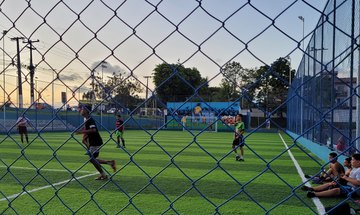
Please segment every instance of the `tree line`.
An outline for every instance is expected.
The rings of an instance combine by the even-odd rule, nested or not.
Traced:
[[[183,102],[187,101],[194,102],[200,101],[211,102],[217,102],[240,101],[242,109],[250,109],[256,107],[266,111],[272,111],[276,109],[279,113],[286,112],[286,107],[285,102],[289,87],[289,82],[294,76],[295,70],[291,69],[290,61],[286,58],[279,58],[270,65],[265,65],[258,68],[243,68],[240,63],[234,61],[226,63],[219,71],[222,76],[221,83],[217,86],[209,86],[208,78],[202,77],[200,71],[196,68],[186,68],[182,64],[178,63],[169,64],[163,63],[156,66],[153,71],[153,82],[155,86],[155,92],[157,103],[159,107],[163,107],[168,102]],[[83,94],[83,99],[87,100],[96,99],[105,100],[116,106],[126,107],[132,110],[145,102],[144,99],[139,97],[139,93],[145,92],[146,85],[134,76],[130,76],[123,73],[114,74],[104,83],[97,81],[91,83],[92,90]],[[92,80],[99,80],[96,78]]]

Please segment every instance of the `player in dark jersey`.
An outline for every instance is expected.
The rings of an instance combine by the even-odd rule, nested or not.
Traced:
[[[116,129],[115,133],[117,138],[117,147],[120,148],[121,144],[121,142],[124,148],[125,148],[124,131],[124,121],[122,119],[120,114],[119,114],[117,115],[116,116]]]
[[[28,143],[29,143],[27,127],[28,123],[29,125],[29,120],[28,118],[24,116],[20,116],[16,122],[16,124],[18,127],[18,131],[20,135],[21,139],[21,142],[24,143],[23,138],[23,136],[25,136],[27,144]]]
[[[96,126],[95,120],[91,117],[89,111],[92,107],[87,107],[85,106],[80,109],[80,114],[84,117],[86,121],[85,122],[84,127],[81,131],[75,132],[78,134],[82,134],[86,136],[87,136],[88,148],[90,159],[90,161],[99,172],[100,174],[101,175],[96,178],[96,180],[106,180],[107,176],[102,168],[101,164],[106,164],[110,165],[114,172],[116,171],[116,161],[114,160],[104,160],[98,159],[98,157],[100,152],[100,148],[103,143],[102,139],[100,135]]]

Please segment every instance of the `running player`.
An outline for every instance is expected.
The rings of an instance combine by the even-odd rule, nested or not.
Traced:
[[[102,139],[100,135],[96,126],[95,120],[90,116],[90,112],[88,111],[92,108],[91,107],[87,107],[85,106],[80,109],[80,114],[86,119],[84,127],[85,128],[75,133],[78,134],[82,134],[87,137],[87,141],[89,145],[88,152],[89,150],[90,161],[99,172],[100,174],[101,175],[96,178],[96,180],[106,180],[107,176],[102,168],[101,164],[106,164],[110,165],[114,172],[116,171],[116,161],[114,160],[104,160],[98,159],[98,158],[100,151],[101,146],[103,143]]]

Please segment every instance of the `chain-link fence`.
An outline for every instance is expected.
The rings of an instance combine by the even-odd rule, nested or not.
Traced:
[[[359,21],[359,7],[358,2],[342,1],[329,1],[312,35],[300,65],[289,96],[294,98],[288,104],[291,109],[289,113],[289,124],[288,129],[314,142],[336,149],[337,140],[342,137],[348,147],[344,154],[351,154],[355,152],[358,137],[357,129],[358,115],[357,111],[358,101],[358,72],[359,56],[358,49]]]
[[[348,147],[338,152],[343,156],[356,152],[358,112],[358,65],[359,1],[342,0],[318,1],[307,0],[271,1],[201,1],[140,0],[128,1],[65,1],[3,0],[0,4],[0,19],[2,50],[1,97],[3,101],[0,112],[0,210],[2,214],[226,214],[325,214],[324,206],[346,203],[357,206],[352,195],[325,202],[312,201],[299,189],[309,181],[304,178],[301,167],[315,174],[329,165],[317,159],[299,143],[310,142],[336,149],[335,141],[342,135]],[[103,140],[101,156],[116,158],[119,163],[116,171],[114,160],[98,160],[102,165],[110,164],[115,173],[103,168],[99,183],[87,179],[96,174],[91,167],[95,158],[83,159],[78,156],[92,149],[86,147],[86,134],[83,139],[75,134],[88,123],[78,111],[85,105],[89,109]],[[244,138],[246,162],[233,159],[234,115],[243,114],[247,133]],[[27,117],[30,140],[19,139],[17,132],[20,116]],[[127,147],[121,145],[116,126],[125,126]],[[195,108],[185,109],[190,104],[201,104],[204,120],[195,116],[202,113]],[[316,149],[315,155],[327,154],[329,150]],[[214,101],[225,105],[219,108],[213,106]],[[168,107],[171,102],[177,103],[177,107]],[[290,67],[300,64],[296,72]],[[117,120],[116,115],[122,115],[121,123]]]

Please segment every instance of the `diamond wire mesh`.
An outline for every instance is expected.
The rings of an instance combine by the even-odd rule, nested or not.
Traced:
[[[90,98],[94,110],[100,110],[101,115],[94,117],[101,129],[109,133],[111,138],[104,141],[107,143],[114,139],[113,121],[104,116],[102,108],[112,101],[127,116],[126,125],[143,130],[148,134],[149,141],[133,154],[126,152],[130,162],[149,178],[148,184],[131,197],[120,185],[116,185],[129,200],[128,206],[133,206],[139,214],[143,211],[132,200],[152,185],[164,198],[169,207],[164,212],[179,213],[173,204],[192,190],[196,190],[214,209],[213,213],[220,214],[221,208],[236,197],[240,193],[244,193],[258,207],[268,214],[284,202],[278,203],[267,209],[243,188],[252,183],[267,170],[272,172],[278,179],[283,180],[279,174],[269,165],[288,151],[285,150],[266,164],[268,168],[243,185],[226,169],[220,163],[230,152],[219,160],[206,150],[198,139],[204,131],[196,134],[189,131],[193,140],[173,156],[156,140],[156,134],[170,124],[161,118],[151,121],[135,117],[138,113],[150,106],[166,108],[166,102],[157,96],[157,91],[175,78],[191,89],[192,94],[183,96],[184,103],[192,101],[208,102],[208,98],[201,97],[201,89],[214,82],[222,76],[242,90],[232,102],[248,102],[265,114],[265,119],[271,120],[272,125],[280,130],[285,131],[281,124],[272,118],[288,104],[288,127],[289,131],[316,142],[323,144],[330,138],[332,143],[339,135],[345,135],[351,146],[357,140],[353,123],[339,123],[335,118],[344,115],[350,117],[349,121],[354,122],[355,118],[351,111],[334,112],[342,106],[349,107],[356,106],[352,100],[358,96],[352,82],[346,80],[356,77],[352,68],[357,65],[358,5],[354,6],[352,1],[329,1],[324,11],[315,7],[311,1],[290,1],[274,15],[267,14],[261,4],[254,1],[237,1],[236,6],[220,17],[207,5],[208,1],[191,1],[178,5],[180,16],[175,18],[165,9],[171,1],[124,1],[120,2],[92,1],[77,3],[65,1],[54,1],[45,3],[38,1],[5,1],[0,2],[3,31],[2,40],[18,36],[23,37],[29,41],[34,39],[34,63],[36,67],[35,78],[28,73],[28,65],[22,64],[21,85],[28,86],[32,84],[35,91],[34,103],[24,94],[25,101],[21,105],[17,86],[13,85],[18,77],[15,73],[18,59],[15,52],[3,46],[3,66],[4,84],[1,84],[4,99],[17,109],[13,116],[6,114],[7,119],[24,113],[28,115],[38,139],[47,146],[50,154],[48,163],[55,159],[73,177],[75,176],[57,156],[58,151],[48,144],[48,140],[42,136],[43,132],[65,130],[71,134],[83,124],[83,119],[78,116],[62,114],[62,109],[69,109],[68,105],[74,105]],[[258,105],[251,97],[248,91],[261,91],[258,85],[270,79],[276,79],[279,85],[289,86],[289,76],[279,73],[274,64],[268,63],[268,58],[252,48],[258,40],[271,46],[271,42],[267,41],[262,38],[269,31],[275,31],[277,36],[292,43],[290,49],[284,50],[275,49],[285,57],[297,51],[304,54],[287,99],[283,98],[274,108],[268,109]],[[226,201],[217,204],[195,185],[217,168],[220,168],[239,185],[240,190]],[[303,38],[298,39],[281,24],[281,17],[292,11],[298,3],[321,16],[318,25]],[[223,71],[225,64],[218,60],[217,51],[224,55],[224,62],[234,61],[242,57],[255,59],[260,66],[265,66],[262,76],[245,85],[234,80]],[[216,167],[195,180],[175,161],[176,156],[194,145],[216,162]],[[153,180],[171,165],[175,166],[193,185],[173,201]],[[143,167],[134,161],[134,156],[141,153],[150,143],[154,143],[171,161],[154,176],[149,175]],[[216,72],[210,73],[205,82],[195,85],[183,76],[180,70],[181,66],[203,61],[211,64]],[[332,75],[332,87],[339,81],[352,92],[335,101],[330,99],[335,105],[326,104],[328,97],[313,98],[313,94],[318,91],[326,93],[329,85],[316,81]],[[142,72],[155,62],[167,64],[170,69],[170,75],[157,85],[157,89],[151,89],[142,75],[151,75]],[[144,101],[135,95],[145,93],[130,87],[129,93],[133,97],[122,97],[116,101],[113,97],[113,93],[126,89],[108,85],[104,80],[110,80],[108,76],[115,76],[116,72],[119,83],[127,83],[145,89],[146,96]],[[248,26],[249,35],[242,35],[233,23],[244,18],[248,10],[265,23],[259,26]],[[65,92],[65,97],[56,110],[43,109],[41,113],[32,112],[31,105],[44,105],[48,103],[55,105],[59,92]],[[56,198],[61,189],[55,189],[53,181],[39,172],[46,164],[38,168],[27,155],[25,146],[20,152],[29,163],[37,169],[38,174],[55,190],[52,198]],[[14,123],[5,118],[0,128],[8,138],[20,145],[11,134],[16,130]],[[20,44],[20,51],[22,58],[30,52],[28,48],[29,43]],[[25,188],[34,178],[24,183],[8,169],[8,173]],[[41,209],[45,205],[29,192],[24,190]],[[254,126],[249,137],[266,124],[266,120]],[[263,161],[262,155],[250,147],[248,149],[257,157]],[[59,199],[72,214],[78,211],[67,206],[66,201]],[[168,113],[171,119],[181,123],[175,116],[176,110]],[[93,201],[102,213],[106,213],[98,201]],[[301,45],[308,41],[304,38],[310,38],[309,46],[304,50]],[[89,190],[85,184],[74,178],[85,190]],[[13,199],[7,199],[13,212],[17,213],[15,208],[11,206]],[[74,138],[70,134],[68,139],[64,140],[63,146]],[[157,22],[157,27],[151,30],[150,22]],[[132,59],[131,49],[135,53],[137,60]],[[103,59],[93,63],[89,58]],[[283,181],[287,187],[294,189],[287,181]],[[149,133],[147,129],[156,129],[154,134]],[[220,40],[230,40],[230,46]],[[229,49],[229,53],[219,52],[223,49]],[[39,44],[35,42],[35,38],[41,38]],[[99,187],[93,195],[100,191],[104,187]],[[167,100],[171,100],[174,95],[168,95]],[[331,93],[336,94],[338,89],[333,89]],[[177,63],[172,65],[174,55]],[[292,196],[299,197],[293,192],[288,198]],[[130,101],[135,105],[129,108]],[[210,69],[202,65],[203,70]],[[196,30],[204,27],[204,31]],[[111,38],[111,34],[119,36]],[[134,15],[130,20],[129,14]],[[352,9],[357,12],[350,13]]]
[[[358,3],[346,1],[329,1],[324,13],[328,15],[321,17],[314,31],[298,69],[297,78],[299,82],[295,83],[291,89],[290,95],[297,94],[298,98],[290,101],[288,105],[292,106],[294,110],[299,110],[304,114],[295,114],[295,112],[289,112],[290,118],[288,129],[314,142],[326,145],[331,148],[335,148],[336,139],[344,137],[349,147],[345,153],[349,155],[356,152],[357,139],[356,128],[357,116],[355,110],[357,106],[357,76],[358,52],[355,50],[358,48],[357,39],[359,33],[358,22]],[[346,15],[341,15],[344,11],[348,11]],[[298,123],[297,120],[305,122],[302,124]],[[316,92],[318,96],[313,96]],[[302,89],[298,90],[300,86]]]

